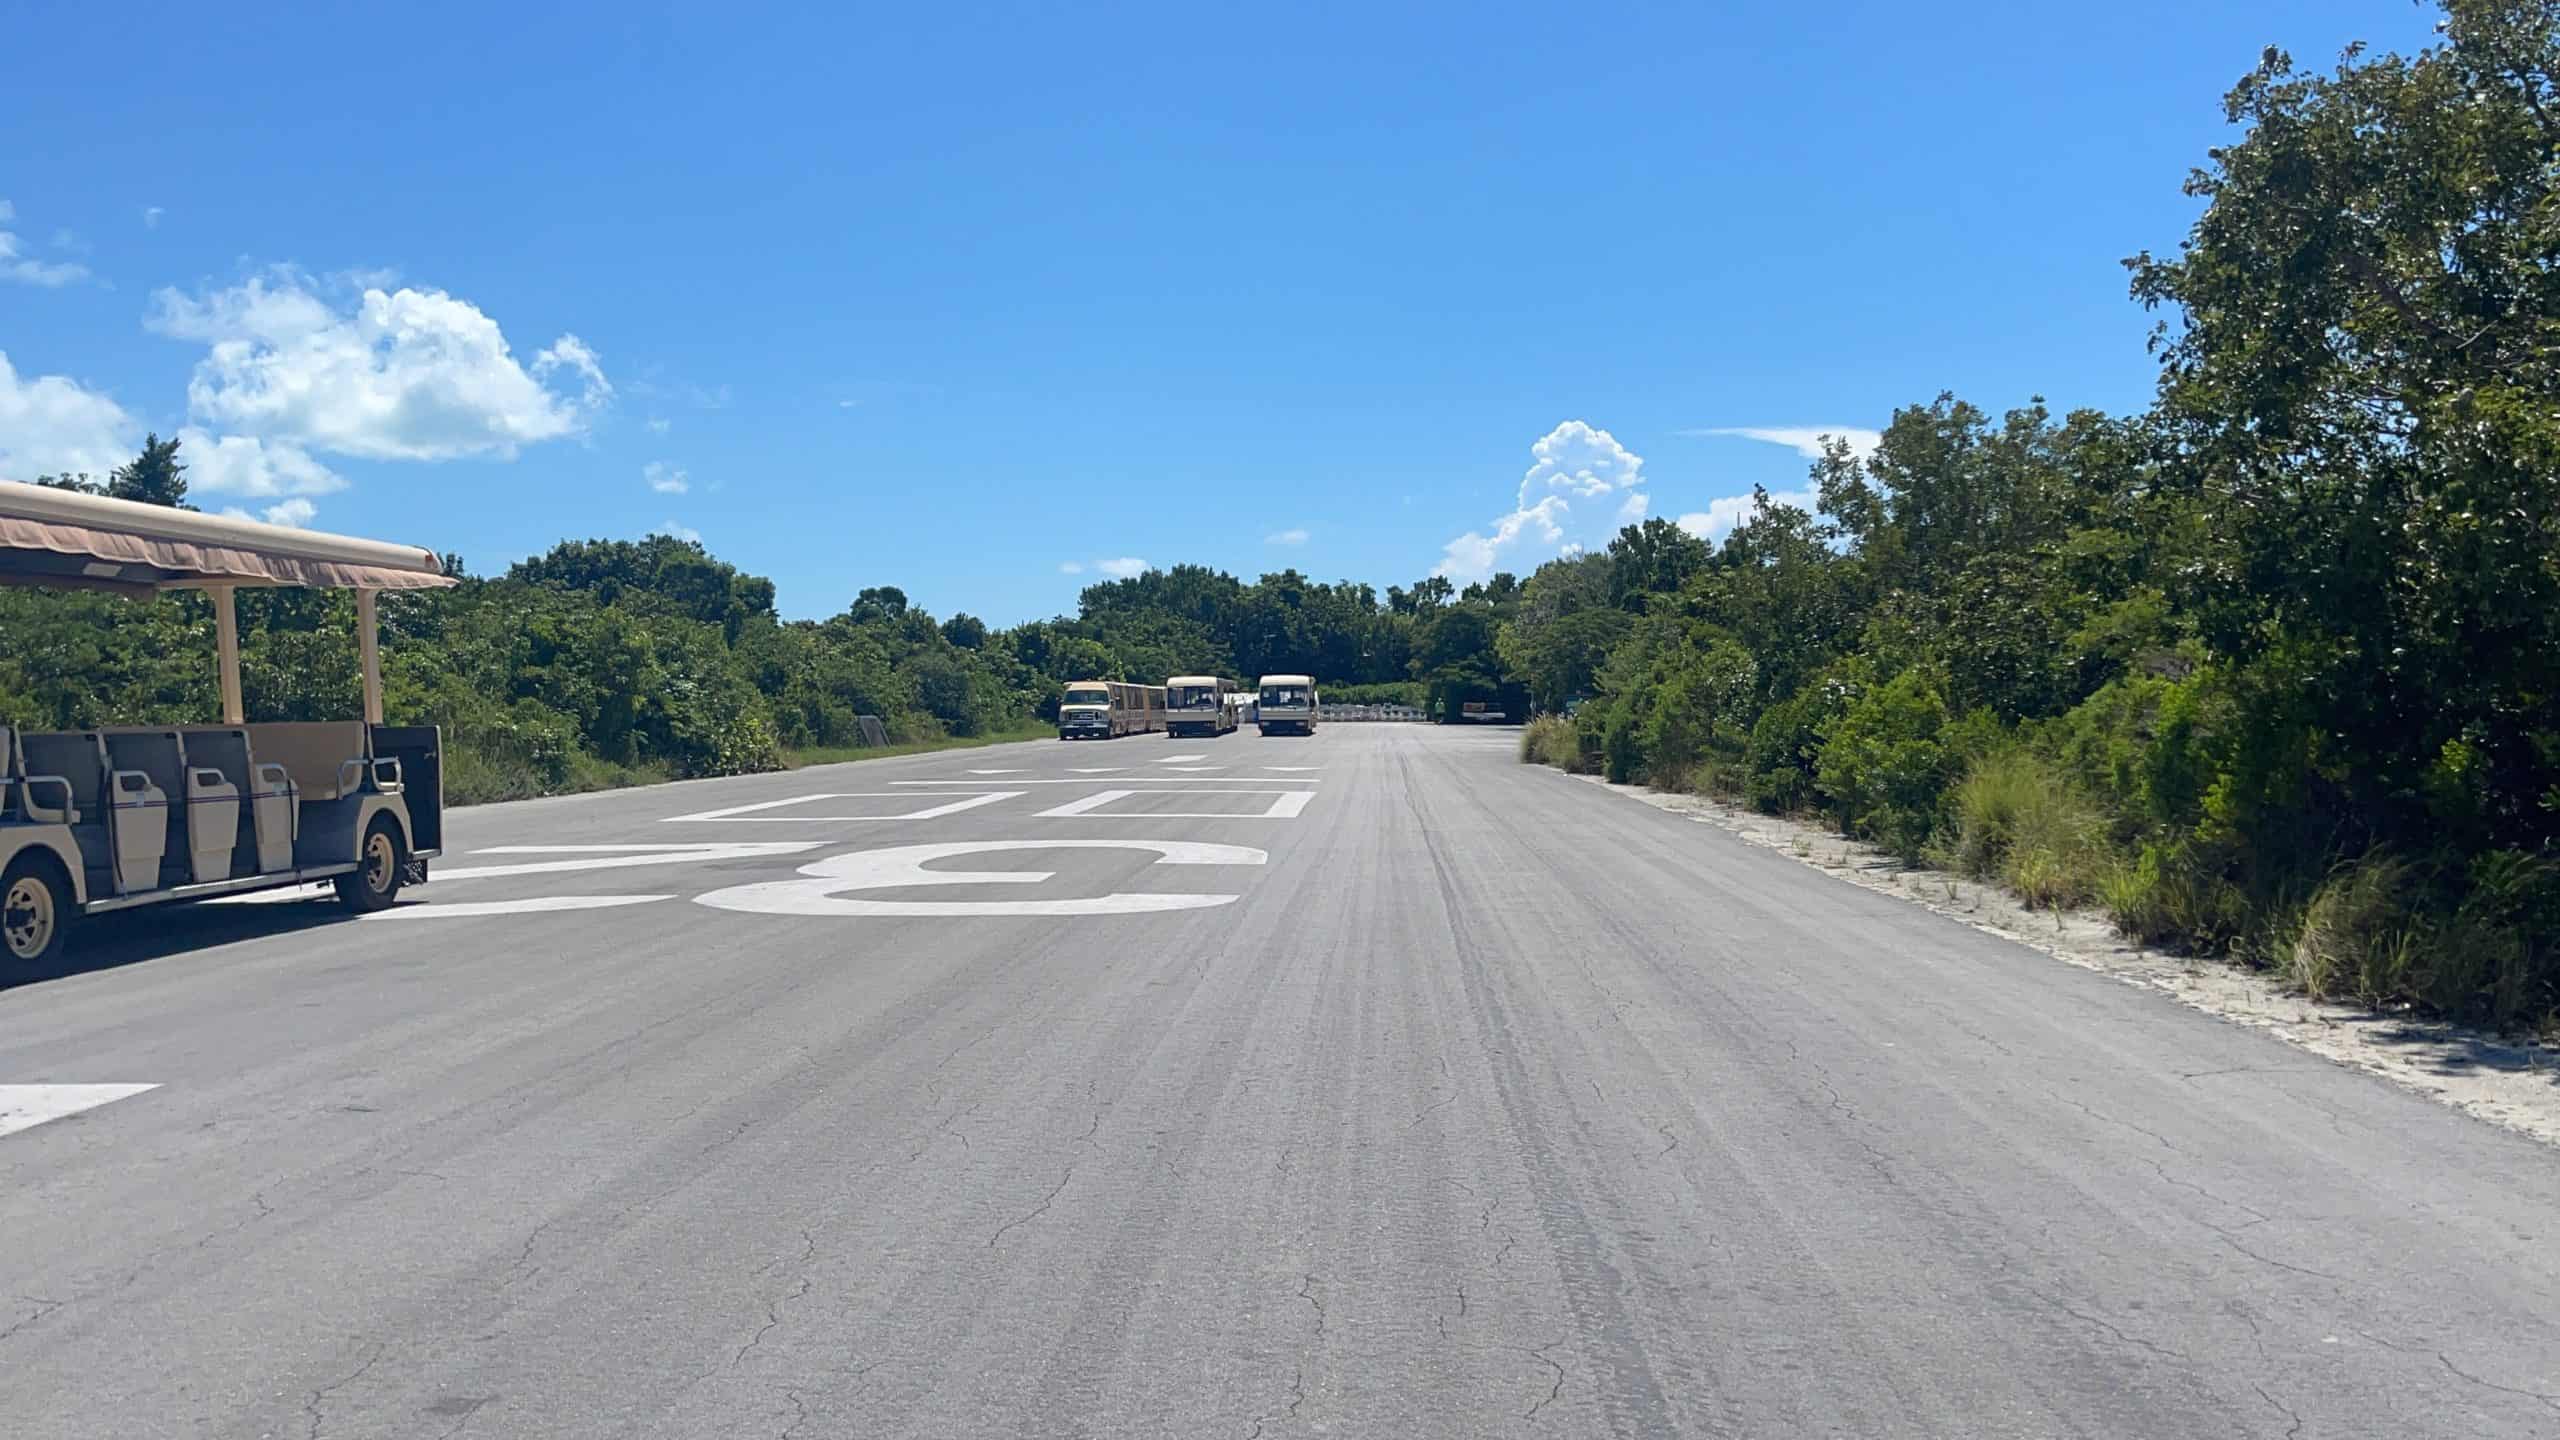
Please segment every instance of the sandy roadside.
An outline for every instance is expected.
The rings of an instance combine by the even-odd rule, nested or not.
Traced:
[[[2325,1059],[2384,1077],[2481,1119],[2553,1145],[2560,1145],[2560,1048],[2508,1042],[2486,1033],[2331,1003],[2318,1003],[2284,990],[2266,975],[2222,963],[2177,956],[2133,944],[2117,934],[2105,914],[2089,910],[2031,911],[1998,887],[1941,871],[1911,868],[1882,850],[1803,822],[1767,816],[1716,800],[1576,777],[1662,810],[1712,825],[1858,885],[1899,898],[2122,982],[2165,991],[2183,1003],[2226,1020],[2262,1029]]]

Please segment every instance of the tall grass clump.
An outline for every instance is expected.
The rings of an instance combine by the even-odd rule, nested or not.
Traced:
[[[2084,903],[2104,893],[2114,866],[2103,815],[2054,767],[2023,748],[1997,751],[1972,765],[1950,796],[1955,831],[1950,858],[1955,867],[1977,876],[2002,880],[2031,905],[2053,907]]]
[[[2409,866],[2389,856],[2372,856],[2338,866],[2297,913],[2278,908],[2270,917],[2267,948],[2280,978],[2314,1000],[2351,997],[2373,1004],[2401,994],[2418,943],[2407,897],[2411,880]]]
[[[1550,713],[1536,717],[1524,729],[1521,736],[1520,757],[1523,763],[1547,765],[1570,772],[1583,770],[1581,742],[1574,721],[1562,715]]]

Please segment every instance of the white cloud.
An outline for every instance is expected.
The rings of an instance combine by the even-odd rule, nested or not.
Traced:
[[[1683,430],[1678,434],[1691,437],[1734,437],[1787,446],[1806,459],[1821,459],[1825,437],[1834,437],[1847,441],[1853,455],[1862,459],[1873,452],[1882,439],[1879,431],[1855,426],[1826,425],[1801,427],[1723,427]]]
[[[697,530],[670,520],[657,527],[653,533],[665,535],[675,539],[695,543],[701,543],[702,534]]]
[[[139,427],[115,400],[61,375],[20,378],[4,352],[0,352],[0,478],[27,481],[44,474],[85,472],[103,480],[110,471],[130,460],[139,446]]]
[[[1642,514],[1649,503],[1638,488],[1643,484],[1642,458],[1625,448],[1608,432],[1576,419],[1557,426],[1532,446],[1533,463],[1522,477],[1513,511],[1493,522],[1488,531],[1471,531],[1448,542],[1434,574],[1462,582],[1486,579],[1514,550],[1564,545],[1575,499],[1593,500],[1619,492],[1625,496],[1616,507],[1594,508],[1591,516]],[[1583,536],[1577,544],[1603,537]]]
[[[226,507],[217,513],[225,517],[242,520],[263,520],[267,523],[294,528],[305,528],[316,514],[316,508],[308,499],[292,498],[280,502],[256,515],[239,506]]]
[[[517,362],[497,323],[471,304],[439,290],[365,288],[352,311],[339,310],[301,272],[280,270],[237,286],[192,297],[167,288],[157,292],[149,324],[162,334],[209,344],[188,385],[190,414],[199,420],[324,451],[380,459],[443,459],[469,455],[513,456],[522,445],[578,434],[612,392],[592,351],[571,334],[536,354],[533,375]],[[573,370],[585,383],[576,400],[546,388],[538,377]]]
[[[1142,574],[1150,567],[1145,560],[1135,557],[1119,557],[1097,561],[1094,568],[1106,574],[1119,578],[1132,578]]]
[[[1085,566],[1078,561],[1069,560],[1060,563],[1058,568],[1060,573],[1066,575],[1077,575],[1084,572]]]
[[[1717,542],[1751,514],[1755,503],[1753,494],[1712,499],[1705,510],[1680,515],[1676,522],[1682,530],[1711,543]],[[1774,505],[1791,505],[1813,513],[1819,499],[1812,491],[1772,492],[1770,498]]]
[[[142,218],[146,228],[157,228],[161,219],[166,212],[162,206],[146,206],[142,212]]]
[[[575,335],[564,333],[553,345],[538,352],[531,370],[536,378],[548,378],[554,371],[564,368],[574,370],[584,381],[581,403],[587,410],[600,409],[612,399],[613,391],[602,370],[595,352]]]
[[[1629,494],[1620,506],[1617,517],[1621,525],[1634,524],[1643,520],[1649,509],[1649,497],[1640,491]]]
[[[0,229],[0,279],[46,287],[60,287],[85,279],[90,273],[87,267],[73,262],[48,262],[23,255],[19,237],[7,229]],[[6,225],[15,219],[14,207],[5,200],[0,200],[0,225]]]
[[[345,488],[348,482],[291,443],[238,435],[214,436],[195,426],[180,429],[181,459],[186,465],[190,491],[260,498],[330,494]],[[308,523],[307,504],[299,521],[279,523]]]
[[[664,417],[652,416],[646,420],[646,427],[651,433],[663,436],[671,430],[671,422]]]
[[[1291,528],[1271,533],[1265,537],[1265,543],[1273,545],[1288,546],[1304,545],[1310,539],[1310,532],[1304,528]]]
[[[663,461],[652,461],[643,466],[644,479],[651,490],[663,494],[685,494],[689,489],[689,476],[684,469]]]
[[[1488,579],[1502,556],[1519,545],[1525,534],[1549,546],[1564,541],[1562,524],[1569,507],[1562,496],[1549,496],[1534,506],[1504,516],[1494,524],[1490,536],[1471,531],[1447,543],[1442,561],[1432,573],[1461,582]]]

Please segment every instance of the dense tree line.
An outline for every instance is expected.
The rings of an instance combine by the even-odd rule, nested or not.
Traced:
[[[1663,533],[1621,555],[1555,562],[1532,575],[1500,647],[1544,705],[1587,690],[1594,701],[1530,738],[1539,759],[1727,791],[1776,810],[1810,809],[1903,851],[2001,875],[2038,900],[2103,899],[2130,933],[2277,965],[2305,988],[2509,1022],[2560,1023],[2560,315],[2560,36],[2549,0],[2452,0],[2439,45],[2415,57],[2348,55],[2325,76],[2272,51],[2228,96],[2229,117],[2247,130],[2189,182],[2207,207],[2178,256],[2131,260],[2133,294],[2162,313],[2158,403],[2141,415],[2051,414],[2038,402],[1996,418],[1951,396],[1899,412],[1870,457],[1835,447],[1814,467],[1818,514],[1762,501],[1714,553]]]
[[[825,752],[863,745],[862,716],[876,717],[893,743],[998,735],[1052,718],[1064,683],[1094,677],[1162,682],[1170,674],[1311,670],[1347,698],[1459,704],[1471,698],[1524,703],[1491,654],[1492,637],[1518,595],[1511,576],[1462,591],[1436,578],[1379,598],[1367,585],[1318,583],[1289,570],[1253,582],[1186,565],[1087,588],[1077,615],[998,630],[965,613],[937,620],[891,585],[860,589],[841,613],[820,622],[780,619],[772,582],[717,559],[697,543],[657,535],[640,541],[568,541],[493,578],[470,577],[450,558],[453,589],[383,596],[386,713],[395,720],[441,724],[449,738],[449,783],[457,799],[502,798],[663,777],[731,774],[778,767],[792,752]],[[84,592],[0,591],[0,722],[34,729],[203,720],[217,711],[210,606],[186,592],[143,603]],[[358,712],[352,599],[324,592],[244,591],[239,598],[245,707],[252,720],[342,717]],[[44,476],[41,483],[182,505],[185,464],[175,441],[157,441],[107,483]]]

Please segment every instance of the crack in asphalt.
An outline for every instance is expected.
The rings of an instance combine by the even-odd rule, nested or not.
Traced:
[[[2058,1296],[2047,1292],[2030,1290],[2040,1299],[2053,1308],[2075,1319],[2104,1331],[2121,1343],[2134,1346],[2161,1357],[2185,1363],[2190,1358],[2183,1353],[2129,1332],[2103,1316],[2080,1309]]]
[[[1071,1160],[1065,1168],[1057,1185],[1032,1209],[999,1227],[989,1238],[987,1245],[991,1249],[996,1247],[1005,1234],[1031,1221],[1047,1211],[1072,1180],[1077,1164]]]
[[[1295,1367],[1292,1383],[1292,1397],[1284,1412],[1260,1415],[1254,1418],[1245,1440],[1259,1440],[1267,1423],[1276,1419],[1295,1419],[1305,1399],[1304,1386],[1304,1367],[1302,1363]]]
[[[1324,1337],[1327,1321],[1326,1305],[1312,1292],[1319,1278],[1310,1272],[1302,1277],[1302,1283],[1297,1295],[1312,1306],[1316,1315],[1316,1337],[1319,1341]]]
[[[1405,1128],[1409,1130],[1416,1127],[1434,1113],[1454,1103],[1457,1098],[1457,1094],[1453,1089],[1449,1094],[1427,1106],[1410,1120]]]
[[[2440,1351],[2434,1356],[2443,1368],[2466,1382],[2492,1391],[2534,1400],[2546,1407],[2560,1413],[2560,1394],[2507,1386],[2472,1374],[2455,1365],[2448,1355]]]
[[[317,1440],[323,1424],[323,1407],[328,1398],[339,1390],[361,1378],[373,1368],[388,1351],[388,1341],[376,1342],[369,1356],[358,1368],[339,1379],[309,1393],[303,1407],[307,1419],[306,1440]]]
[[[0,1329],[0,1341],[4,1341],[18,1332],[39,1322],[69,1302],[30,1295],[19,1295],[18,1300],[38,1307],[34,1312],[9,1325],[6,1329]]]
[[[2287,1417],[2291,1423],[2286,1433],[2286,1440],[2294,1440],[2304,1428],[2305,1421],[2301,1415],[2279,1401],[2261,1385],[2253,1383],[2252,1387],[2261,1399]]]
[[[1563,1346],[1572,1337],[1568,1335],[1542,1346],[1525,1351],[1555,1372],[1549,1392],[1530,1407],[1523,1419],[1534,1419],[1545,1408],[1559,1398],[1566,1376],[1563,1366],[1549,1357],[1545,1352]]]

